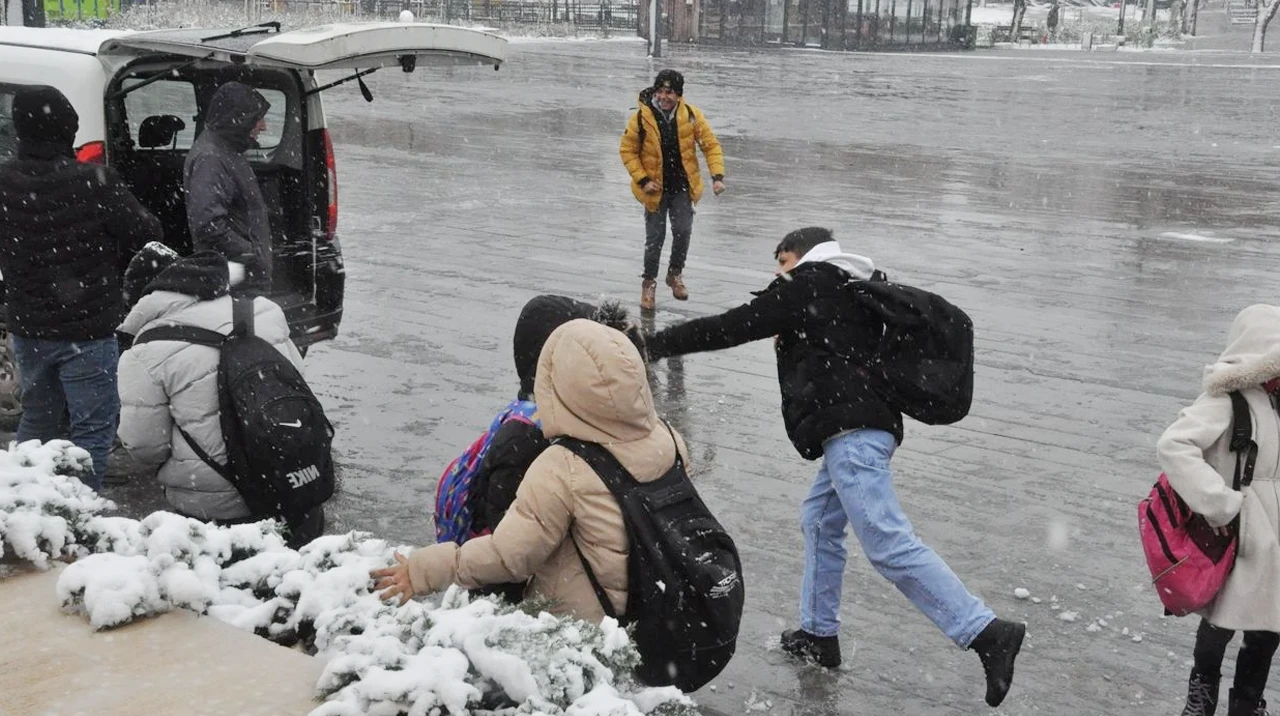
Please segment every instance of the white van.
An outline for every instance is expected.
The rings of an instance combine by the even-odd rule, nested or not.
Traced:
[[[284,308],[299,348],[336,336],[343,306],[343,263],[337,236],[337,172],[321,99],[323,92],[352,80],[360,81],[360,91],[370,96],[360,77],[387,66],[403,72],[443,64],[502,65],[507,40],[492,34],[460,27],[409,23],[346,23],[282,32],[278,22],[237,29],[183,29],[137,32],[0,27],[0,162],[15,151],[10,113],[13,94],[22,85],[50,85],[64,92],[81,117],[75,145],[81,162],[104,162],[115,167],[137,196],[164,224],[167,243],[185,255],[191,248],[182,183],[185,155],[202,129],[203,111],[218,86],[232,79],[253,86],[269,101],[268,128],[249,155],[270,211],[274,258],[272,298]],[[315,77],[318,70],[339,70],[323,84]]]
[[[141,32],[0,27],[0,163],[16,151],[11,116],[12,95],[23,85],[51,85],[64,93],[80,115],[76,146],[79,160],[113,165],[138,197],[164,224],[166,243],[185,254],[191,250],[182,182],[185,155],[203,127],[203,112],[217,87],[232,79],[253,86],[270,102],[268,129],[248,153],[270,211],[274,259],[272,298],[282,306],[290,322],[293,339],[300,349],[336,336],[343,311],[344,276],[342,255],[337,235],[338,217],[337,171],[321,99],[323,92],[355,79],[367,99],[372,97],[360,77],[387,66],[406,72],[438,65],[472,64],[499,67],[505,59],[506,40],[490,33],[450,26],[407,23],[346,23],[282,32],[278,22],[236,29],[179,29]],[[0,428],[12,427],[20,414],[20,397],[10,341],[0,341]],[[323,85],[315,76],[319,70],[335,70]]]

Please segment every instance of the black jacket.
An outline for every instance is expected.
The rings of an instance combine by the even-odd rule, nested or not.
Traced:
[[[69,146],[19,143],[19,156],[0,166],[0,269],[3,273],[10,328],[16,336],[62,341],[95,340],[110,337],[124,314],[121,278],[131,256],[147,242],[164,238],[161,224],[141,205],[111,167],[77,163]]]
[[[233,82],[222,85],[209,104],[204,130],[191,148],[184,165],[184,185],[189,228],[196,251],[212,250],[246,266],[246,286],[268,291],[272,272],[271,232],[268,211],[252,167],[243,153],[252,146],[251,131],[270,107],[259,93],[248,86]]]
[[[720,315],[696,319],[667,328],[648,338],[650,359],[721,349],[774,336],[784,421],[787,432],[798,452],[807,459],[822,457],[824,441],[842,432],[866,427],[888,431],[902,442],[902,415],[882,399],[873,388],[868,371],[863,367],[874,361],[883,324],[860,309],[843,286],[853,278],[846,271],[827,263],[806,263],[774,281],[751,302]]]

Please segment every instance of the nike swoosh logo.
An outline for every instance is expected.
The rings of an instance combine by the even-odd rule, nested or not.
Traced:
[[[280,426],[294,428],[298,428],[302,427],[302,422],[299,418],[298,420],[292,423],[279,423]]]

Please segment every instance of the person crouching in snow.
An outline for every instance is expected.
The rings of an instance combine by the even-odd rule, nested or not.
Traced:
[[[619,505],[605,484],[584,461],[567,448],[552,444],[530,465],[511,506],[492,534],[473,538],[460,546],[449,541],[417,549],[407,558],[397,554],[398,565],[371,572],[383,599],[402,601],[456,584],[471,589],[491,584],[529,581],[524,596],[551,600],[552,612],[598,622],[606,615],[582,564],[588,563],[617,613],[624,613],[628,594],[628,537]],[[688,465],[689,456],[682,438],[657,417],[641,353],[623,333],[590,320],[576,319],[558,327],[547,340],[538,360],[534,390],[545,438],[565,436],[603,445],[640,483],[655,481],[674,466],[677,452]]]
[[[828,229],[812,227],[789,232],[775,249],[778,278],[752,301],[718,316],[706,317],[671,326],[646,339],[651,360],[724,348],[775,337],[783,416],[789,437],[804,459],[824,459],[801,510],[805,568],[801,587],[800,628],[782,633],[782,648],[791,655],[834,669],[842,660],[838,639],[841,586],[846,560],[845,541],[850,526],[871,563],[958,646],[976,651],[986,672],[988,705],[999,706],[1010,687],[1016,658],[1025,634],[1025,626],[997,618],[983,602],[971,594],[947,564],[917,537],[893,490],[890,460],[903,437],[902,415],[873,390],[864,366],[875,360],[884,324],[858,307],[844,285],[851,281],[885,280],[869,258],[843,252]]]
[[[185,431],[212,460],[225,464],[227,456],[221,428],[218,387],[219,350],[213,347],[167,340],[136,344],[121,355],[119,365],[119,393],[122,406],[118,434],[129,455],[150,473],[158,469],[158,478],[171,509],[182,515],[226,525],[266,519],[266,515],[254,515],[236,488],[198,456],[181,432]],[[192,326],[230,334],[233,324],[228,263],[222,255],[208,250],[183,258],[161,243],[150,242],[135,256],[125,274],[125,299],[131,308],[119,331],[134,338],[152,328],[169,325]],[[254,298],[254,331],[302,371],[302,358],[290,338],[289,327],[281,307],[266,298]],[[290,545],[302,545],[323,533],[324,524],[323,508],[317,507],[291,528]]]
[[[1244,632],[1229,698],[1228,716],[1267,716],[1264,692],[1272,661],[1280,641],[1280,482],[1280,414],[1280,306],[1254,305],[1239,312],[1230,329],[1226,348],[1219,359],[1204,370],[1203,393],[1169,426],[1157,443],[1158,459],[1172,487],[1194,512],[1203,516],[1213,527],[1225,527],[1239,517],[1239,541],[1234,566],[1213,603],[1201,613],[1184,716],[1214,715],[1219,697],[1220,669],[1228,646],[1237,630]],[[1230,393],[1238,390],[1248,403],[1258,450],[1252,483],[1237,491],[1232,488],[1237,456],[1230,449],[1233,413]]]

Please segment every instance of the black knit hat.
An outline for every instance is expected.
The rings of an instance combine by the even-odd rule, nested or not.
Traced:
[[[192,296],[202,300],[211,300],[230,294],[229,271],[227,259],[216,251],[203,251],[176,260],[159,274],[143,291],[143,295],[158,291],[169,291]]]
[[[166,269],[179,259],[179,255],[172,249],[163,243],[153,241],[146,244],[131,260],[125,272],[123,289],[126,306],[132,308],[145,293],[148,285]]]
[[[63,93],[50,86],[33,86],[17,91],[13,97],[11,115],[16,137],[21,142],[57,143],[71,145],[74,141],[79,125],[78,113]]]
[[[673,90],[676,94],[682,96],[684,87],[684,79],[682,74],[676,70],[668,69],[664,69],[659,72],[655,78],[653,86],[655,89],[666,88]]]

